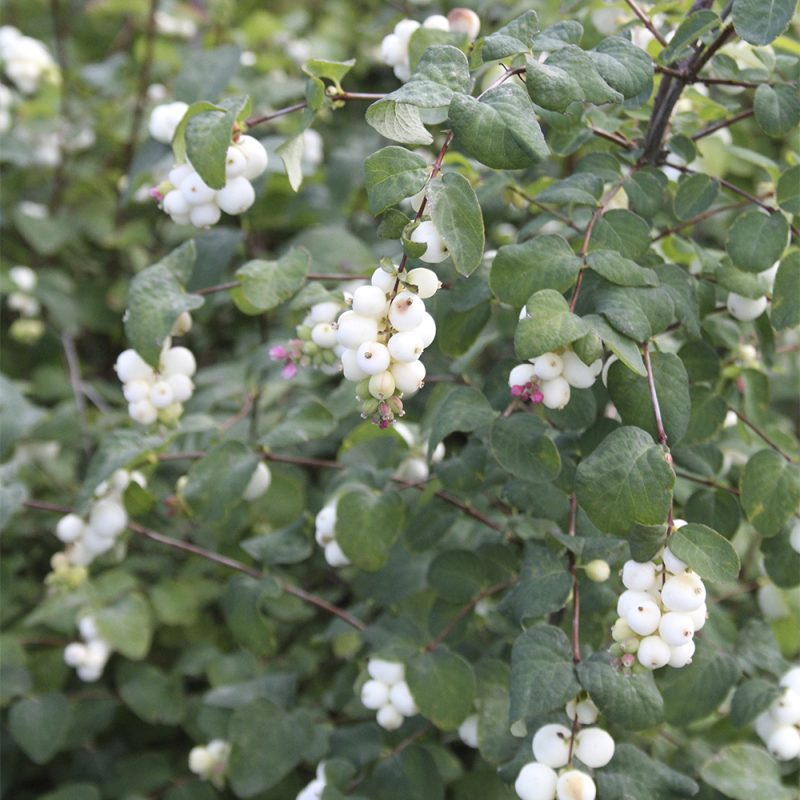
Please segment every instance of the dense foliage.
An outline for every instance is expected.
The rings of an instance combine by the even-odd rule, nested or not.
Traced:
[[[800,25],[794,0],[472,2],[473,10],[412,3],[8,0],[0,36],[0,128],[3,325],[0,424],[2,795],[24,800],[283,798],[602,800],[797,798],[800,785],[800,99]]]

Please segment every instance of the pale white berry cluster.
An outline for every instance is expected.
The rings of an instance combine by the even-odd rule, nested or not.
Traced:
[[[335,532],[338,498],[334,498],[325,505],[317,514],[315,520],[315,538],[319,546],[323,548],[326,561],[331,566],[336,568],[350,565],[350,561],[344,553],[335,538]]]
[[[412,482],[421,482],[427,480],[430,474],[430,466],[441,462],[444,458],[446,453],[444,444],[440,442],[434,449],[429,461],[427,456],[428,442],[421,434],[417,426],[403,422],[395,422],[394,429],[408,445],[408,452],[403,459],[393,474],[393,477]]]
[[[203,779],[209,781],[218,788],[222,788],[225,782],[231,746],[227,741],[220,739],[213,739],[205,745],[198,745],[191,749],[188,758],[189,770]]]
[[[406,718],[420,713],[405,680],[405,665],[399,662],[394,662],[372,657],[368,662],[367,669],[371,679],[364,683],[361,689],[361,702],[369,709],[377,711],[376,720],[379,725],[389,731],[397,730]]]
[[[588,772],[572,767],[572,758],[576,757],[586,768],[597,769],[606,766],[612,759],[615,749],[615,741],[608,732],[598,727],[581,728],[580,725],[592,725],[597,721],[598,711],[590,699],[573,698],[566,706],[566,712],[574,724],[572,729],[560,724],[547,724],[540,728],[533,737],[532,748],[535,760],[523,766],[515,782],[515,791],[522,800],[593,800],[596,796],[596,784]]]
[[[268,161],[267,152],[261,143],[251,136],[241,135],[228,148],[226,156],[226,183],[222,189],[216,190],[209,187],[189,162],[175,167],[169,173],[168,181],[156,188],[156,195],[161,198],[161,208],[178,224],[191,224],[197,228],[206,228],[218,223],[222,212],[232,215],[239,215],[247,211],[255,201],[255,191],[251,183],[265,171]]]
[[[781,693],[773,702],[768,709],[757,717],[754,724],[755,730],[770,752],[776,759],[784,761],[800,757],[800,665],[791,669],[780,678]]]
[[[41,307],[34,294],[38,281],[36,273],[28,266],[17,265],[10,268],[8,276],[15,289],[8,296],[6,301],[8,308],[18,313],[21,317],[13,321],[9,329],[9,335],[16,340],[25,343],[32,343],[38,340],[44,334],[44,323],[39,317]]]
[[[94,498],[85,518],[72,512],[62,517],[57,524],[55,534],[67,547],[65,553],[72,565],[87,566],[98,556],[112,549],[127,526],[128,518],[122,496],[132,481],[145,488],[147,479],[139,472],[120,469],[114,472],[110,478],[97,486],[94,492]]]
[[[678,669],[690,663],[695,652],[694,634],[704,626],[707,617],[706,592],[702,579],[666,547],[653,561],[641,562],[630,560],[623,565],[622,580],[626,590],[619,598],[617,606],[618,617],[612,629],[612,637],[616,643],[611,651],[622,658],[623,665],[632,666],[635,654],[640,664],[648,669],[654,670],[668,665]],[[678,528],[687,523],[675,519],[674,526]]]
[[[84,616],[79,620],[78,627],[83,642],[72,642],[66,646],[63,655],[65,663],[69,666],[76,669],[76,674],[84,682],[94,682],[100,678],[112,651],[110,645],[100,637],[95,620],[90,616]]]
[[[149,425],[158,420],[167,424],[177,422],[183,411],[183,403],[190,399],[194,390],[194,384],[191,378],[196,372],[196,361],[191,351],[184,346],[171,347],[171,339],[166,339],[160,357],[158,371],[154,370],[134,349],[127,349],[118,356],[114,368],[123,386],[123,394],[128,403],[128,411],[131,418],[142,425]]]
[[[427,268],[417,268],[400,274],[395,267],[388,270],[380,267],[373,273],[370,284],[360,287],[353,293],[352,308],[340,315],[336,323],[336,343],[341,346],[341,359],[344,378],[358,383],[357,396],[361,402],[362,416],[371,416],[380,427],[385,428],[398,416],[403,414],[402,397],[412,397],[422,386],[427,371],[419,356],[435,339],[436,327],[434,319],[426,310],[424,300],[432,297],[441,285],[436,274]]]
[[[421,24],[415,20],[404,19],[396,24],[393,31],[382,40],[380,51],[382,61],[387,65],[392,67],[397,78],[402,81],[407,81],[411,74],[409,58],[409,48],[412,35],[421,27],[449,32],[466,34],[471,41],[477,38],[480,28],[480,19],[474,11],[464,8],[455,8],[445,17],[441,15],[431,15]]]
[[[603,369],[602,359],[598,359],[588,366],[570,347],[557,352],[547,352],[513,368],[510,372],[508,382],[512,396],[533,404],[542,404],[551,409],[563,409],[569,402],[572,388],[588,388],[592,386]],[[526,315],[526,309],[522,308],[521,319]]]
[[[321,800],[322,795],[327,785],[325,773],[325,762],[321,762],[317,767],[316,772],[316,777],[301,790],[296,797],[296,800]]]
[[[15,85],[20,92],[30,95],[35,93],[43,80],[58,82],[60,78],[59,69],[46,47],[41,41],[25,35],[12,25],[0,26],[0,64],[4,73]]]
[[[165,144],[170,144],[177,128],[189,107],[187,103],[179,101],[157,105],[151,112],[148,125],[149,132],[153,139]]]
[[[729,314],[739,321],[752,321],[758,318],[767,308],[769,300],[766,294],[757,298],[748,298],[730,291],[726,303]],[[771,268],[757,274],[765,280],[766,287],[770,293],[773,288],[779,264],[777,261]]]

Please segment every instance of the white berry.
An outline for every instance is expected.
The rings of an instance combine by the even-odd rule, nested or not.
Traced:
[[[558,800],[595,800],[596,794],[596,785],[589,775],[578,770],[568,770],[559,776],[556,789]]]
[[[533,360],[534,375],[542,380],[551,380],[560,376],[563,370],[563,362],[560,356],[554,353],[549,352],[541,355]]]
[[[377,723],[386,730],[391,731],[398,729],[403,724],[404,718],[402,714],[391,704],[387,704],[378,710],[376,717]]]
[[[336,568],[347,566],[351,563],[338,543],[334,540],[324,546],[324,557],[329,566]]]
[[[752,321],[759,317],[766,309],[768,302],[766,295],[756,299],[747,298],[731,292],[728,297],[727,302],[727,306],[728,310],[733,317],[740,321]]]
[[[263,462],[259,462],[248,483],[243,493],[243,499],[246,501],[252,501],[262,496],[268,489],[271,483],[272,478],[271,473],[267,465]]]
[[[680,575],[673,576],[667,579],[661,590],[661,598],[664,605],[668,610],[690,612],[698,608],[705,602],[706,592],[702,581],[696,573],[687,572]]]
[[[385,292],[377,286],[368,285],[358,287],[353,294],[353,299],[352,308],[355,313],[374,318],[379,319],[385,315],[387,306],[387,301]]]
[[[83,534],[85,527],[85,523],[83,519],[77,515],[70,513],[60,519],[56,527],[56,535],[63,543],[70,543],[76,540]]]
[[[599,728],[587,728],[577,733],[575,754],[587,767],[598,768],[605,766],[612,759],[615,749],[614,739],[606,731]]]
[[[542,394],[542,402],[548,408],[556,410],[565,407],[568,403],[570,398],[571,392],[569,384],[563,377],[559,376],[551,380],[542,381],[539,388]]]
[[[407,717],[413,716],[419,712],[419,711],[408,686],[405,681],[401,681],[390,688],[389,698],[392,705],[402,714]]]
[[[458,729],[458,734],[461,740],[468,746],[472,748],[477,749],[479,745],[479,733],[478,729],[479,721],[479,716],[476,714],[472,714],[465,719]]]
[[[268,163],[268,156],[266,151],[262,144],[256,139],[247,135],[241,135],[235,145],[245,157],[247,162],[246,168],[242,174],[247,179],[251,181],[260,176],[266,168]]]
[[[625,618],[632,630],[637,634],[641,636],[647,636],[658,630],[661,614],[657,604],[651,600],[647,600],[637,604],[628,610]]]
[[[389,340],[387,344],[388,349],[391,356],[395,361],[404,362],[416,361],[424,350],[424,346],[421,336],[414,330],[395,333]]]
[[[247,211],[255,203],[255,192],[251,183],[242,175],[228,179],[224,187],[217,192],[216,200],[217,204],[222,211],[230,215],[239,215]]]
[[[625,587],[630,590],[639,591],[647,591],[656,585],[656,571],[654,563],[650,561],[646,562],[637,562],[629,559],[623,566],[622,581]]]
[[[361,693],[361,702],[367,708],[373,710],[377,710],[387,704],[389,697],[389,687],[385,684],[379,681],[373,679],[368,681],[362,686]]]
[[[421,361],[413,361],[405,363],[399,362],[391,364],[390,370],[395,380],[396,388],[406,396],[412,396],[422,387],[426,373],[426,369],[424,365]]]
[[[796,727],[789,725],[781,725],[775,729],[766,742],[767,748],[774,757],[780,760],[790,760],[800,755],[800,732]]]
[[[535,762],[531,762],[523,766],[514,784],[514,788],[520,800],[554,800],[555,796],[558,777],[555,771],[547,765]]]
[[[368,660],[367,671],[373,679],[383,682],[388,686],[392,686],[397,683],[404,680],[405,676],[405,669],[404,664],[397,662],[393,662],[378,658],[372,658]]]
[[[658,628],[659,635],[672,647],[677,647],[683,645],[692,640],[695,630],[692,618],[689,613],[675,612],[668,612],[661,617]]]
[[[532,748],[535,759],[539,762],[553,768],[562,767],[568,763],[571,735],[571,731],[563,725],[555,724],[549,724],[540,728],[533,737]]]
[[[423,300],[412,292],[402,291],[397,294],[391,304],[389,311],[389,321],[397,331],[411,331],[422,323],[425,312],[425,305]]]
[[[410,237],[411,241],[427,245],[427,250],[418,258],[427,263],[438,263],[447,258],[449,254],[447,250],[444,242],[438,230],[432,221],[427,220],[422,222],[415,228]]]
[[[427,299],[433,296],[441,286],[438,276],[432,270],[425,268],[416,268],[409,271],[407,278],[407,282],[411,285],[416,287],[418,295],[423,299]]]
[[[666,665],[669,661],[672,654],[669,646],[660,636],[652,635],[642,639],[637,652],[637,657],[640,663],[649,669],[657,669]]]
[[[127,349],[118,355],[114,368],[121,382],[126,383],[136,380],[150,381],[153,376],[153,368],[143,360],[135,350],[131,349]]]
[[[363,342],[374,342],[378,335],[378,324],[376,319],[360,315],[353,311],[346,311],[338,318],[336,335],[338,343],[346,348],[356,350]]]

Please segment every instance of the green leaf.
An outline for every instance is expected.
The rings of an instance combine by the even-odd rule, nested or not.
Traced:
[[[133,592],[106,606],[93,614],[101,638],[105,640],[113,650],[117,651],[127,658],[137,660],[144,659],[149,650],[153,629],[153,621],[149,605],[145,597],[137,592]]]
[[[783,172],[778,180],[776,188],[776,197],[778,204],[783,211],[795,215],[800,214],[800,164],[789,168]]]
[[[611,36],[601,41],[596,48],[588,53],[597,71],[607,84],[617,91],[626,99],[638,97],[652,92],[654,66],[652,60],[646,52],[632,44],[629,40],[621,36]]]
[[[650,247],[650,225],[643,219],[637,215],[624,209],[613,209],[608,211],[598,220],[593,229],[590,241],[590,250],[612,250],[627,258],[635,260],[645,255]]]
[[[303,133],[301,133],[289,138],[280,145],[276,151],[283,161],[284,166],[289,183],[292,189],[297,192],[302,184],[303,179],[302,164],[302,160],[305,144],[305,139]]]
[[[631,744],[623,743],[617,745],[612,761],[605,767],[594,774],[597,784],[599,797],[614,800],[629,800],[643,798],[661,799],[694,796],[699,790],[698,785],[688,777],[668,767],[660,761],[652,758]]]
[[[194,49],[190,58],[183,59],[182,68],[175,81],[174,98],[191,104],[204,98],[217,98],[224,92],[234,75],[239,71],[240,65],[241,48],[236,45],[226,45],[213,49]]]
[[[673,205],[675,214],[678,219],[684,221],[691,219],[711,207],[719,191],[719,184],[714,180],[703,174],[683,177],[679,182]]]
[[[310,715],[304,709],[289,715],[267,699],[257,699],[250,704],[237,710],[231,718],[228,737],[232,746],[228,772],[231,789],[238,798],[247,798],[259,794],[276,785],[298,765],[303,758],[313,739],[313,725]]]
[[[562,20],[550,26],[533,38],[533,47],[536,52],[546,51],[550,52],[559,49],[568,44],[579,45],[583,35],[583,27],[577,20]]]
[[[800,470],[797,465],[789,463],[773,450],[766,449],[758,452],[749,459],[742,474],[740,482],[740,501],[748,519],[759,532],[768,537],[776,535],[787,521],[800,508]]]
[[[759,272],[769,269],[773,263],[779,260],[787,244],[789,229],[787,221],[780,213],[768,214],[752,209],[740,215],[731,227],[726,244],[727,251],[735,266],[748,272]]]
[[[186,704],[181,679],[178,674],[168,675],[154,666],[147,664],[123,663],[117,673],[117,687],[123,701],[138,717],[152,724],[178,725],[183,719],[186,713]]]
[[[723,701],[740,676],[740,670],[735,658],[702,640],[698,645],[697,650],[690,664],[680,669],[669,669],[666,685],[662,690],[665,704],[665,715],[668,722],[685,727],[694,721],[702,718],[714,711]]]
[[[488,36],[483,41],[482,57],[485,62],[497,60],[521,53],[530,51],[534,37],[539,30],[538,15],[534,10],[529,10]]]
[[[560,112],[565,111],[570,104],[584,99],[584,92],[579,83],[566,71],[559,67],[541,63],[533,57],[527,57],[526,62],[526,82],[528,93],[533,102],[545,109]]]
[[[307,521],[303,517],[289,526],[241,541],[240,546],[251,556],[269,565],[298,563],[310,557],[313,551],[313,546],[307,534]]]
[[[564,631],[549,625],[538,625],[525,631],[515,639],[512,649],[512,664],[509,721],[512,726],[525,718],[543,714],[562,706],[579,692],[580,686],[575,676],[570,643]]]
[[[550,203],[563,204],[572,203],[592,206],[596,205],[603,191],[603,182],[601,178],[591,173],[577,173],[560,180],[556,181],[536,195],[536,200],[541,203]]]
[[[568,303],[559,292],[547,289],[536,292],[526,303],[527,316],[519,321],[515,334],[515,351],[520,359],[526,360],[542,354],[556,350],[584,336],[590,330],[583,320],[570,312]]]
[[[581,260],[573,252],[566,240],[559,236],[551,235],[541,235],[520,244],[511,244],[500,247],[492,263],[489,279],[490,288],[498,299],[517,308],[523,306],[531,295],[543,289],[551,289],[561,293],[573,286],[581,265]]]
[[[305,62],[302,66],[303,72],[311,78],[324,79],[330,80],[338,87],[345,76],[349,73],[356,63],[356,59],[350,59],[344,62],[313,58]]]
[[[750,723],[761,713],[767,710],[772,703],[780,694],[780,690],[776,684],[760,678],[755,678],[745,681],[738,686],[732,698],[730,717],[734,726],[741,727]]]
[[[412,745],[380,761],[372,776],[358,786],[358,796],[347,794],[355,800],[367,800],[371,798],[379,798],[383,800],[407,800],[411,798],[418,800],[444,800],[445,789],[438,762],[427,748]],[[325,796],[331,790],[325,788]],[[342,800],[334,796],[333,800]],[[376,738],[373,731],[372,738]]]
[[[542,483],[554,480],[561,470],[561,460],[557,447],[547,435],[547,427],[541,420],[530,415],[518,414],[507,417],[498,417],[491,428],[490,445],[493,455],[505,470],[516,477],[536,483]]]
[[[72,712],[68,699],[62,694],[56,692],[20,700],[11,707],[8,718],[8,727],[12,737],[19,747],[31,760],[40,765],[49,762],[65,742],[71,722]]]
[[[727,405],[723,398],[707,387],[694,385],[689,389],[691,413],[684,438],[687,443],[696,443],[710,440],[716,436],[723,427],[727,413]]]
[[[569,573],[564,567],[563,559],[547,548],[537,544],[526,543],[525,557],[516,582],[499,604],[498,610],[510,616],[516,624],[524,625],[527,621],[537,619],[563,608],[572,590],[572,581]]]
[[[427,577],[429,585],[439,596],[452,603],[463,603],[467,602],[480,593],[486,574],[483,563],[474,553],[466,550],[447,550],[435,556],[428,569]]]
[[[482,263],[485,241],[482,211],[472,186],[466,178],[459,173],[446,173],[440,180],[432,181],[427,194],[431,217],[447,248],[458,273],[468,277]]]
[[[761,273],[747,272],[733,267],[726,258],[717,269],[715,275],[718,284],[723,288],[751,299],[756,299],[769,293],[770,289],[769,281]]]
[[[684,19],[675,31],[667,46],[659,54],[658,60],[661,64],[668,65],[685,55],[693,44],[699,40],[709,31],[718,25],[720,21],[717,14],[708,10],[701,10],[690,15]]]
[[[273,578],[258,579],[247,575],[238,574],[234,576],[228,583],[222,598],[221,605],[227,629],[240,646],[259,656],[267,656],[273,654],[278,646],[274,623],[264,613],[264,603],[270,598],[280,595],[281,588]]]
[[[191,240],[182,245],[162,261],[138,273],[130,284],[127,313],[124,320],[126,338],[131,346],[150,365],[157,368],[163,343],[170,334],[178,316],[184,312],[193,310],[203,305],[203,298],[197,295],[188,294],[175,274],[173,262],[178,259],[193,264],[196,256],[195,243]]]
[[[323,438],[335,430],[337,422],[330,410],[319,400],[312,398],[307,402],[291,407],[285,419],[273,426],[265,436],[261,437],[259,443],[271,448],[286,447]]]
[[[773,138],[781,138],[787,135],[800,121],[800,100],[796,86],[770,86],[762,83],[756,90],[754,100],[754,109],[756,122],[767,135]]]
[[[684,518],[691,522],[695,522],[707,525],[723,534],[727,538],[731,538],[738,528],[741,520],[741,510],[736,497],[730,492],[719,489],[699,489],[686,501],[684,509]]]
[[[449,109],[449,123],[460,147],[484,165],[498,169],[517,169],[527,167],[548,157],[550,152],[537,121],[531,101],[526,92],[520,87],[508,82],[486,93],[479,101],[465,94],[454,94]]]
[[[292,248],[276,261],[253,260],[246,263],[234,273],[241,285],[231,290],[231,296],[239,309],[248,314],[259,314],[277,307],[295,295],[303,286],[311,261],[309,253],[303,248]]]
[[[588,659],[580,663],[577,668],[578,679],[602,714],[612,723],[628,730],[638,730],[654,726],[663,720],[664,702],[655,684],[653,673],[649,671],[627,674],[614,664],[610,656],[604,652],[597,652]]]
[[[406,670],[406,679],[412,695],[422,715],[427,718],[442,730],[455,730],[472,711],[476,687],[475,677],[471,665],[459,655],[451,651],[445,646],[440,646],[435,650],[417,655],[408,662]]]
[[[644,342],[665,329],[673,319],[675,311],[670,291],[661,286],[652,288],[622,287],[607,285],[595,293],[595,304],[598,311],[621,333],[640,342]]]
[[[735,581],[739,575],[740,563],[738,555],[729,541],[706,525],[690,523],[674,532],[669,541],[670,550],[703,578],[719,582],[724,581]]]
[[[764,45],[768,44],[778,37],[787,27],[795,10],[796,4],[795,0],[734,0],[732,13],[733,23],[737,34],[743,39],[753,45]]]
[[[800,325],[800,252],[795,251],[788,254],[781,262],[775,280],[772,297],[772,308],[771,321],[774,328],[778,330],[783,330]]]
[[[624,189],[629,200],[631,210],[645,218],[652,218],[663,206],[665,194],[664,190],[668,182],[667,177],[660,172],[650,167],[646,167],[624,181]]]
[[[587,255],[587,265],[610,282],[622,286],[657,286],[659,282],[656,273],[652,270],[641,267],[633,261],[623,257],[618,253],[612,250],[595,250]]]
[[[651,357],[653,375],[664,427],[670,444],[675,445],[681,440],[686,432],[690,418],[691,406],[687,373],[680,359],[675,354],[655,352]],[[619,412],[624,424],[633,425],[646,431],[655,439],[657,435],[656,423],[647,379],[633,373],[619,362],[612,365],[608,372],[608,385],[609,393]]]
[[[770,798],[770,800],[791,800],[797,796],[793,790],[782,784],[780,765],[766,751],[763,747],[750,744],[734,744],[723,748],[707,759],[700,769],[700,775],[707,784],[733,800],[753,800],[753,798]]]
[[[370,155],[365,161],[365,182],[370,210],[374,214],[380,214],[389,207],[421,191],[427,181],[429,170],[427,161],[420,155],[401,147],[388,146]]]
[[[790,535],[794,522],[777,535],[764,540],[761,545],[761,550],[764,557],[764,566],[768,576],[779,587],[789,589],[800,585],[800,555],[790,542]]]
[[[335,529],[337,541],[344,552],[354,565],[367,571],[377,571],[385,565],[391,547],[402,532],[405,522],[405,507],[400,497],[396,492],[390,491],[377,495],[363,487],[341,495],[338,502]]]
[[[574,45],[567,45],[551,53],[545,62],[546,67],[558,68],[568,75],[581,87],[585,101],[599,105],[606,103],[621,103],[623,99],[622,94],[607,83],[601,75],[599,63],[595,63],[593,57],[595,53],[589,54]],[[603,62],[603,69],[616,74],[616,70],[612,69],[614,63],[612,57],[601,53],[598,61]]]
[[[250,102],[249,97],[232,97],[220,102],[216,108],[202,110],[191,115],[187,111],[185,130],[185,139],[186,155],[194,168],[207,185],[213,189],[222,189],[226,183],[226,153],[231,144],[233,126],[239,116],[247,113]],[[180,134],[176,130],[176,138]]]
[[[398,103],[386,97],[374,103],[368,107],[365,117],[367,123],[381,135],[388,139],[406,144],[429,145],[433,143],[433,137],[427,130],[422,122],[420,111],[415,106],[405,103]]]
[[[590,455],[579,464],[576,475],[576,489],[578,501],[595,525],[605,532],[624,535],[635,525],[659,525],[665,521],[670,507],[675,476],[665,457],[665,450],[654,443],[650,435],[635,427],[625,426],[612,431]]]
[[[214,447],[204,456],[193,463],[188,473],[188,481],[183,492],[183,499],[192,515],[206,522],[220,522],[228,516],[233,508],[241,502],[244,491],[253,475],[259,461],[258,455],[250,448],[240,442],[229,440]]]
[[[485,396],[473,387],[457,386],[440,396],[438,402],[431,407],[428,425],[430,432],[428,443],[428,453],[430,458],[437,444],[455,431],[470,433],[489,426],[496,415]]]
[[[627,368],[642,376],[646,376],[646,369],[637,343],[611,327],[605,319],[596,315],[589,315],[582,318],[603,341],[607,348],[611,350]]]

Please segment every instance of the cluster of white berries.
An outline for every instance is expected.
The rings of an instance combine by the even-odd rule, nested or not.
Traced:
[[[382,40],[380,51],[382,61],[387,65],[392,67],[397,78],[402,81],[407,81],[411,74],[409,58],[410,40],[415,31],[421,27],[455,33],[464,33],[472,41],[477,38],[480,28],[480,19],[474,11],[464,8],[455,8],[445,17],[441,15],[431,15],[421,24],[415,20],[404,19],[396,24],[393,31]]]
[[[533,737],[532,748],[535,760],[523,766],[515,782],[515,791],[522,800],[593,800],[596,796],[596,784],[589,774],[571,766],[572,756],[576,757],[586,767],[596,769],[606,766],[612,759],[615,749],[614,739],[604,730],[598,727],[579,728],[573,737],[573,730],[561,724],[548,724],[540,728]],[[598,710],[590,699],[573,698],[566,706],[566,713],[574,723],[577,715],[576,729],[579,725],[591,725],[597,720]]]
[[[218,788],[223,788],[228,767],[231,746],[226,740],[215,739],[204,745],[199,745],[192,748],[189,754],[188,761],[190,771],[209,781]]]
[[[754,724],[756,732],[772,755],[779,760],[785,761],[800,757],[800,667],[793,667],[783,675],[779,682],[782,692],[773,702],[768,709],[757,717]]]
[[[155,189],[156,195],[161,198],[161,208],[178,224],[191,224],[198,228],[206,228],[218,223],[222,212],[232,215],[239,215],[247,211],[255,201],[255,191],[251,183],[266,170],[268,159],[267,152],[261,143],[251,136],[241,135],[228,148],[226,158],[226,183],[222,189],[216,190],[209,187],[189,162],[175,167],[169,172],[168,181]]]
[[[432,297],[441,285],[436,274],[427,268],[417,268],[404,273],[378,267],[373,274],[370,285],[361,286],[353,292],[352,308],[339,316],[335,328],[336,343],[341,346],[341,360],[345,379],[359,383],[356,394],[362,402],[362,417],[373,416],[376,423],[383,429],[404,412],[401,397],[410,397],[422,387],[426,372],[424,364],[418,359],[435,338],[436,326],[434,319],[426,310],[424,300]]]
[[[66,646],[63,655],[65,663],[69,666],[75,668],[79,678],[86,682],[92,682],[98,680],[101,676],[112,651],[108,643],[100,637],[95,620],[90,616],[84,616],[79,621],[78,626],[83,642],[72,642]]]
[[[729,313],[736,319],[740,321],[752,321],[758,318],[766,309],[768,305],[768,296],[764,295],[755,299],[749,298],[730,292],[726,303]],[[769,292],[772,291],[780,262],[776,262],[771,268],[757,274],[764,279]]]
[[[704,626],[707,617],[706,592],[702,579],[670,551],[666,546],[661,554],[652,561],[640,562],[629,560],[623,565],[622,580],[626,590],[619,598],[617,606],[618,617],[612,629],[612,637],[617,644],[611,647],[613,653],[621,657],[624,666],[633,666],[634,653],[640,664],[648,669],[655,670],[667,665],[677,668],[690,664],[695,651],[694,634]],[[679,528],[686,524],[684,520],[674,520],[674,527]]]
[[[38,90],[42,80],[58,81],[60,75],[58,67],[46,47],[41,41],[24,35],[16,28],[10,25],[0,26],[0,64],[4,73],[23,94],[32,95]]]
[[[327,786],[327,782],[325,774],[325,762],[321,762],[317,767],[316,772],[316,777],[298,793],[296,800],[321,800],[322,794]]]
[[[38,280],[35,272],[28,266],[17,265],[10,268],[8,275],[11,282],[16,288],[9,294],[6,301],[8,308],[18,313],[21,317],[13,322],[9,329],[9,335],[16,340],[25,343],[32,343],[38,340],[44,334],[44,323],[39,317],[41,308],[39,302],[34,295]]]
[[[323,548],[325,558],[328,564],[335,568],[347,566],[352,564],[340,547],[335,537],[335,532],[338,498],[334,498],[325,505],[317,514],[315,520],[315,540]]]
[[[97,486],[94,492],[94,498],[86,518],[74,513],[70,513],[62,517],[57,524],[55,534],[67,546],[66,555],[72,565],[87,566],[98,556],[113,548],[118,538],[127,527],[128,517],[122,496],[132,481],[145,488],[147,479],[139,472],[120,469],[114,472],[110,478]]]
[[[170,144],[177,128],[189,107],[187,103],[179,101],[157,105],[151,112],[148,127],[149,132],[153,139],[165,144]]]
[[[394,429],[408,445],[409,451],[393,474],[395,478],[413,482],[419,482],[427,480],[430,474],[430,464],[437,464],[443,460],[446,452],[444,444],[440,442],[434,449],[429,462],[427,457],[428,443],[426,439],[421,436],[417,426],[401,422],[395,422]]]
[[[562,409],[569,403],[572,388],[588,388],[592,386],[603,369],[602,359],[598,359],[588,366],[572,349],[567,348],[559,352],[547,352],[513,368],[509,374],[508,383],[513,396],[534,404],[542,403],[549,409]],[[523,308],[520,318],[524,318],[527,309]]]
[[[377,711],[376,722],[387,731],[397,730],[403,723],[404,719],[420,713],[405,680],[405,669],[404,664],[371,657],[366,668],[371,678],[361,687],[361,701],[367,708]]]
[[[196,373],[196,362],[193,354],[188,348],[180,346],[172,347],[170,337],[165,341],[160,355],[158,371],[154,370],[134,349],[127,349],[118,356],[114,368],[123,386],[123,394],[128,403],[129,416],[141,425],[149,425],[158,420],[167,424],[178,421],[183,411],[183,405],[193,394],[194,384],[191,378]]]

